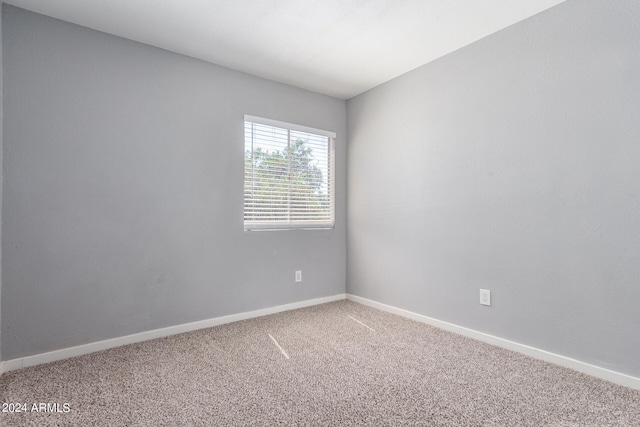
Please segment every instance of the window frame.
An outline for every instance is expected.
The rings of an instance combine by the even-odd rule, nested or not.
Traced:
[[[335,145],[336,133],[334,132],[287,122],[245,114],[243,124],[243,144],[245,148],[244,153],[246,153],[246,126],[247,122],[251,123],[279,128],[287,131],[288,139],[290,141],[290,135],[291,131],[300,132],[318,136],[327,137],[327,190],[329,194],[329,221],[317,221],[289,220],[289,222],[273,221],[247,221],[246,216],[246,201],[244,194],[243,196],[243,219],[244,231],[272,231],[295,230],[326,230],[335,228]],[[245,193],[247,178],[247,171],[243,166],[243,193]],[[252,162],[254,150],[252,147]]]

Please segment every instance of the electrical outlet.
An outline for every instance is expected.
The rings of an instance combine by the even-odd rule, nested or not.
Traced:
[[[302,271],[300,270],[296,271],[295,272],[295,283],[302,282]]]
[[[490,290],[480,289],[480,304],[483,305],[491,306],[491,299]]]

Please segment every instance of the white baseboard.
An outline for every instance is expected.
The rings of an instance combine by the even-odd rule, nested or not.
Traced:
[[[640,378],[638,378],[570,358],[533,347],[508,340],[422,315],[409,311],[346,293],[346,299],[401,316],[465,336],[500,347],[520,353],[558,365],[624,386],[640,390]]]
[[[484,333],[402,309],[350,294],[338,294],[332,296],[313,299],[210,319],[163,328],[111,339],[0,362],[0,374],[10,371],[78,356],[125,345],[192,331],[281,312],[346,299],[408,318],[465,336],[568,368],[621,385],[635,389],[640,390],[640,378],[634,377],[567,357]]]
[[[125,345],[192,331],[276,313],[345,299],[345,293],[331,296],[318,298],[262,309],[193,322],[144,332],[67,348],[25,357],[0,362],[0,373],[52,362],[82,355]]]

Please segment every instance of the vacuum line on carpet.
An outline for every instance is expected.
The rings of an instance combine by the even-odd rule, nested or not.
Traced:
[[[374,332],[375,332],[375,330],[362,322],[349,315],[346,315],[350,318],[361,325],[369,329]]]
[[[290,357],[287,353],[279,344],[274,337],[270,334],[268,334],[271,339],[281,352],[284,356],[286,359],[290,359]]]

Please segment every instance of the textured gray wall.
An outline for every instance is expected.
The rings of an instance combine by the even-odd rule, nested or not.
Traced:
[[[639,1],[571,0],[393,80],[348,101],[348,245],[347,289],[350,293],[635,376],[640,377],[640,9]],[[492,290],[493,307],[479,306],[479,287]]]
[[[341,293],[345,290],[346,256],[346,102],[248,75],[4,5],[5,132],[2,321],[2,347],[4,360],[172,325]],[[244,113],[286,121],[337,132],[336,228],[328,231],[243,232],[243,117]],[[303,270],[303,284],[294,284],[295,269]]]

